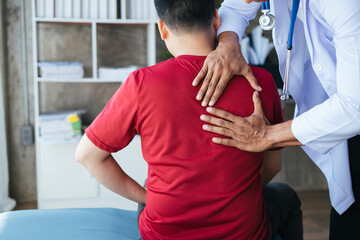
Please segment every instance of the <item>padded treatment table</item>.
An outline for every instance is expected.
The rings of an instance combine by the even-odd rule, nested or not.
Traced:
[[[139,236],[137,220],[137,212],[111,208],[75,208],[73,209],[32,210],[25,210],[9,212],[0,214],[0,240],[138,240]],[[280,236],[276,236],[273,240],[281,240]]]
[[[77,208],[75,209],[34,210],[25,210],[9,212],[0,214],[0,239],[3,240],[90,240],[139,240],[137,220],[137,212],[110,208],[94,208],[90,209],[86,208]]]

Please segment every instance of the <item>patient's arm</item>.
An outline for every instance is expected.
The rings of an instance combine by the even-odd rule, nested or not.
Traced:
[[[261,180],[263,186],[270,182],[277,173],[281,171],[282,165],[281,150],[276,150],[278,151],[265,151],[264,154],[263,166],[260,172]]]
[[[124,172],[110,153],[102,150],[96,146],[90,141],[86,135],[84,135],[79,144],[77,148],[76,155],[76,160],[82,164],[100,183],[114,192],[124,197],[139,203],[146,203],[146,190]]]

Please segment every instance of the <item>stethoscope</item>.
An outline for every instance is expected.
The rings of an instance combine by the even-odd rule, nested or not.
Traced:
[[[288,37],[286,62],[285,71],[283,90],[281,97],[280,95],[281,100],[285,101],[289,99],[288,85],[289,81],[289,77],[290,59],[291,53],[290,55],[293,45],[293,37],[295,22],[296,20],[299,7],[300,0],[293,0],[293,4],[292,8],[291,19]],[[266,0],[268,1],[262,3],[262,9],[263,15],[260,17],[259,22],[262,29],[267,31],[272,30],[275,26],[275,21],[276,23],[275,17],[271,14],[270,13],[270,0]]]

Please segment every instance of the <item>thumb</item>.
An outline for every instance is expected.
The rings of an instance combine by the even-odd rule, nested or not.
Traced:
[[[248,68],[243,75],[248,81],[252,88],[256,91],[262,91],[262,89],[259,84],[257,80],[253,74],[253,73],[250,67],[248,67]]]
[[[254,113],[252,114],[257,115],[263,116],[264,114],[263,112],[261,100],[258,92],[256,90],[253,95],[254,109]]]

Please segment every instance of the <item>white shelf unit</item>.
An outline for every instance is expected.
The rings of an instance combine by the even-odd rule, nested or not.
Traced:
[[[74,157],[77,143],[64,143],[53,145],[44,145],[39,142],[39,116],[41,112],[40,105],[41,107],[40,85],[48,83],[78,83],[82,84],[103,83],[119,83],[119,80],[100,79],[98,76],[98,53],[97,28],[99,24],[107,24],[117,26],[146,26],[147,30],[147,52],[146,61],[148,66],[156,64],[156,19],[150,20],[126,19],[126,0],[121,0],[121,19],[86,19],[78,18],[74,19],[66,18],[44,18],[36,17],[36,0],[32,0],[33,58],[35,114],[35,133],[38,207],[39,209],[54,208],[95,207],[113,207],[132,210],[137,208],[136,204],[111,192],[101,185],[86,172],[85,168],[76,163]],[[65,24],[88,24],[91,28],[91,49],[92,77],[87,77],[80,79],[48,78],[39,77],[39,73],[37,64],[39,60],[38,55],[39,44],[38,39],[38,24],[42,23]],[[140,137],[135,137],[131,144],[125,149],[113,155],[116,160],[132,158],[132,161],[124,161],[121,163],[122,169],[142,185],[147,175],[147,165],[142,157],[141,150]]]

